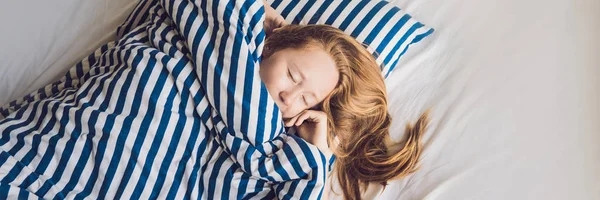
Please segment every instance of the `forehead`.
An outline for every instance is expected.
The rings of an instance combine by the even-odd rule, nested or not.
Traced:
[[[302,84],[315,92],[318,98],[323,98],[333,89],[337,83],[339,74],[335,62],[328,53],[319,48],[313,47],[312,48],[296,49],[287,49],[283,52],[288,60],[288,65],[292,71],[303,74],[305,78]]]

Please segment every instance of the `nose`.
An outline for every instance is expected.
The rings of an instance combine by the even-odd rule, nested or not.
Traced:
[[[290,106],[297,100],[301,93],[300,89],[296,88],[291,88],[291,89],[280,92],[280,98],[281,98],[283,103],[287,106]]]

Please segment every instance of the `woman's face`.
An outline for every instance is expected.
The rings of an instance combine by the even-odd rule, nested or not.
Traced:
[[[288,48],[276,52],[267,59],[263,59],[260,68],[260,74],[261,78],[265,84],[269,93],[273,98],[283,115],[284,119],[291,118],[303,111],[319,104],[335,87],[338,81],[339,74],[334,61],[327,52],[319,48],[314,48],[296,49]]]

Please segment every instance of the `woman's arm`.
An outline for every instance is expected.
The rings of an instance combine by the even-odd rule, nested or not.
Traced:
[[[331,147],[335,147],[337,143],[329,146],[327,142],[328,127],[327,126],[327,116],[324,112],[316,110],[305,110],[296,116],[285,122],[285,126],[296,126],[297,134],[302,138],[308,142],[316,146],[325,156],[327,161],[329,161],[333,155]],[[331,180],[327,180],[330,176],[331,170],[327,170],[326,178],[324,186],[321,195],[321,199],[324,200],[328,199],[328,195],[331,190]],[[326,164],[329,166],[329,163]]]
[[[327,121],[327,116],[324,112],[316,110],[305,110],[294,117],[285,122],[285,126],[296,126],[299,136],[308,142],[314,145],[325,155],[327,160],[329,160],[333,154],[332,150],[330,148],[327,143],[327,136],[328,132]]]

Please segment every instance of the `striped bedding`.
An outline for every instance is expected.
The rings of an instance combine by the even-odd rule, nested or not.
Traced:
[[[262,0],[227,1],[209,0],[198,1],[178,0],[142,0],[117,31],[118,39],[99,48],[71,69],[62,79],[11,103],[0,109],[0,199],[250,199],[316,199],[320,197],[330,163],[317,148],[285,130],[279,111],[258,75],[259,63],[265,36],[263,28],[264,14]],[[328,9],[332,1],[322,1],[269,0],[270,4],[292,23],[313,23],[334,25],[369,45],[369,50],[378,56],[377,62],[383,63],[382,74],[387,77],[410,44],[417,42],[433,31],[397,8],[378,1],[337,1],[332,4],[345,5],[333,12],[314,13],[316,9]],[[357,9],[367,6],[359,15],[383,15],[392,17],[384,21],[370,20],[342,20],[357,13]],[[304,21],[307,12],[315,16]]]
[[[381,66],[382,75],[387,79],[395,68],[399,60],[411,45],[420,41],[434,32],[434,29],[420,22],[407,13],[403,10],[386,1],[372,0],[266,0],[270,5],[284,17],[287,22],[295,24],[326,24],[337,28],[352,36],[358,41],[366,45],[368,51],[372,53],[377,59],[376,60]]]
[[[120,39],[103,46],[74,67],[66,76],[37,93],[15,102],[2,111],[5,118],[0,123],[2,134],[0,141],[0,199],[33,198],[56,199],[214,199],[245,198],[315,199],[320,197],[325,180],[326,160],[317,148],[297,137],[286,133],[278,110],[258,76],[259,59],[264,39],[263,21],[264,13],[262,0],[228,1],[206,1],[164,0],[140,2],[129,18],[119,29]]]

